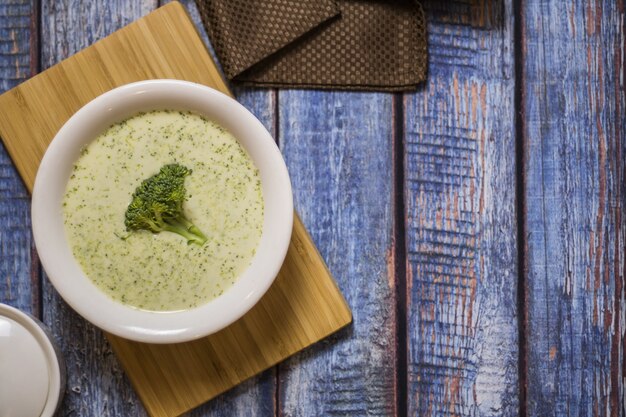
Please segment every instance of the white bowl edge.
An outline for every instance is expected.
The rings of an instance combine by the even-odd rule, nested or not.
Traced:
[[[271,285],[279,271],[288,249],[293,225],[293,196],[286,165],[276,144],[261,122],[235,100],[206,86],[180,80],[150,80],[125,85],[105,93],[85,105],[70,118],[55,136],[43,158],[35,180],[32,203],[32,224],[35,243],[45,270],[54,286],[68,304],[89,321],[106,331],[127,339],[150,343],[174,343],[187,341],[217,332],[240,318],[256,304]],[[197,308],[175,312],[155,312],[139,310],[115,301],[99,290],[83,272],[75,260],[67,243],[62,218],[61,203],[71,168],[82,147],[92,140],[107,127],[139,112],[158,109],[170,109],[194,111],[222,125],[240,141],[259,169],[265,203],[265,214],[262,237],[250,267],[223,295]]]

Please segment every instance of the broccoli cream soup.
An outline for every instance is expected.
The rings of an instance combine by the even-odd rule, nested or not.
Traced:
[[[83,150],[73,169],[64,198],[63,208],[66,233],[73,253],[85,273],[98,287],[115,300],[145,310],[167,311],[193,308],[207,302],[223,293],[250,264],[262,232],[264,206],[259,173],[248,155],[231,134],[218,125],[190,112],[155,111],[141,114],[110,127]]]

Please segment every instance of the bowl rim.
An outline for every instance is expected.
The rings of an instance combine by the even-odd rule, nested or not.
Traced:
[[[43,266],[50,280],[63,299],[82,316],[105,331],[127,339],[149,343],[176,343],[188,341],[214,333],[235,322],[251,309],[268,290],[278,273],[287,254],[293,226],[293,196],[286,164],[275,141],[260,121],[242,105],[232,98],[208,86],[180,80],[159,79],[130,83],[105,92],[87,103],[69,118],[52,140],[41,161],[34,183],[31,208],[34,241]],[[60,204],[71,169],[82,147],[93,140],[108,126],[150,109],[186,110],[196,112],[210,120],[214,120],[229,130],[246,150],[260,172],[265,206],[263,232],[250,266],[223,294],[208,302],[192,309],[162,312],[142,310],[115,301],[98,288],[83,272],[72,254],[67,241]]]

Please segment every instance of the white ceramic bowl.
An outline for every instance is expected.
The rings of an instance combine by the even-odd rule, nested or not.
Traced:
[[[252,114],[235,100],[206,86],[178,80],[151,80],[126,85],[107,92],[91,101],[74,114],[59,131],[49,146],[43,158],[36,177],[32,198],[32,224],[36,246],[44,268],[54,286],[66,302],[86,319],[108,332],[132,340],[153,343],[173,343],[187,341],[213,333],[231,324],[253,307],[272,284],[284,260],[291,236],[293,217],[293,197],[287,169],[279,150],[270,134]],[[210,302],[192,309],[174,312],[152,312],[140,310],[115,301],[99,290],[83,272],[74,257],[66,239],[62,213],[62,200],[73,165],[79,156],[80,149],[94,139],[111,124],[121,121],[139,112],[160,109],[186,110],[195,112],[220,124],[232,133],[246,150],[259,170],[265,207],[263,229],[259,245],[250,266],[228,290]]]

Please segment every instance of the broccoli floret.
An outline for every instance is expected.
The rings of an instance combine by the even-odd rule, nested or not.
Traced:
[[[186,238],[188,244],[194,243],[202,246],[208,238],[184,216],[183,203],[186,199],[186,190],[184,185],[185,177],[191,174],[191,170],[179,164],[170,164],[162,167],[158,173],[145,180],[138,186],[133,195],[125,215],[125,224],[127,231],[148,230],[154,233],[165,231],[176,233]]]

